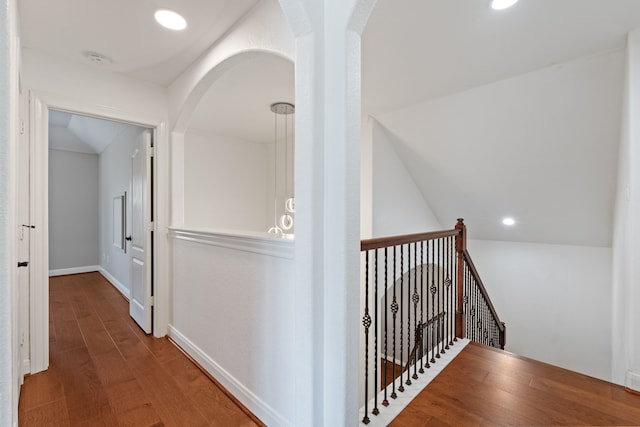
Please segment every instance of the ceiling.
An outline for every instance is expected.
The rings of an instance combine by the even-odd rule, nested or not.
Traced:
[[[102,1],[68,0],[45,1],[39,0],[19,0],[19,8],[22,43],[24,47],[49,53],[74,62],[88,62],[83,52],[95,52],[108,58],[113,62],[98,64],[101,68],[123,73],[165,86],[169,84],[255,4],[259,0],[192,0],[186,1],[164,0],[114,0]],[[163,8],[173,10],[188,18],[188,28],[178,32],[165,29],[156,23],[153,16],[154,11]]]
[[[99,154],[120,136],[126,133],[140,132],[143,128],[130,124],[64,112],[62,111],[50,110],[49,115],[49,148],[53,149],[91,154]]]
[[[452,171],[454,159],[460,157],[448,148],[447,141],[432,141],[420,136],[421,132],[445,135],[426,115],[443,99],[458,102],[465,93],[495,84],[567,64],[582,58],[610,53],[610,71],[603,71],[608,89],[620,90],[613,76],[622,61],[614,57],[624,46],[627,31],[640,27],[640,0],[522,0],[509,10],[491,11],[486,0],[378,0],[365,30],[362,43],[362,88],[364,113],[374,116],[388,131],[402,160],[441,223],[447,227],[458,214],[468,218],[472,237],[502,240],[526,240],[581,244],[610,245],[612,215],[601,211],[557,242],[552,231],[545,229],[559,209],[565,218],[585,218],[585,209],[595,206],[611,206],[618,138],[610,124],[620,120],[618,109],[605,114],[606,119],[583,126],[590,112],[570,115],[546,139],[487,133],[486,139],[455,139],[456,153],[467,151],[485,157],[486,168]],[[169,84],[209,46],[214,43],[246,12],[260,0],[173,0],[109,1],[57,0],[53,2],[19,0],[23,46],[79,62],[88,60],[80,53],[93,50],[112,59],[114,63],[95,65],[165,86]],[[268,104],[292,97],[293,75],[291,64],[261,58],[224,76],[203,101],[190,126],[195,130],[231,135],[258,142],[273,134]],[[513,183],[524,186],[540,204],[555,204],[561,192],[545,197],[552,185],[538,187],[530,182],[550,182],[569,192],[575,182],[598,183],[588,195],[582,191],[576,203],[562,203],[545,211],[532,209],[531,202],[513,196],[508,185],[496,185],[499,174],[489,175],[487,170],[499,170],[503,162],[524,167],[507,171],[529,170],[528,180],[514,176]],[[565,156],[575,168],[569,173],[561,167],[547,168],[542,154],[524,160],[518,150],[497,151],[504,141],[512,141],[515,148],[532,142],[540,153],[553,153],[560,137],[572,139],[566,150],[577,149],[579,137],[602,128],[608,131],[585,145],[596,150],[597,156]],[[190,23],[187,32],[178,33],[162,29],[153,21],[152,11],[164,6],[182,13]],[[519,226],[531,228],[529,232],[507,232],[493,225],[506,212],[531,212],[533,218],[522,219]],[[432,182],[441,182],[445,188],[464,182],[474,182],[473,193],[435,190]],[[603,230],[595,240],[576,238],[588,226]],[[501,143],[480,145],[494,137]],[[589,91],[592,100],[604,94]],[[615,105],[618,98],[607,99],[608,105]],[[530,107],[526,114],[540,114]],[[402,119],[403,113],[414,121]],[[582,134],[573,130],[580,125]]]

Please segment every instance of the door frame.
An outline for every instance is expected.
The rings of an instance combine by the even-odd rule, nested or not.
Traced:
[[[49,364],[49,281],[48,178],[48,140],[49,110],[53,109],[111,120],[121,121],[153,129],[154,135],[153,201],[155,238],[152,250],[155,261],[153,265],[154,289],[153,336],[162,337],[167,334],[169,315],[169,246],[167,237],[169,221],[169,143],[166,117],[154,117],[135,112],[47,93],[31,91],[29,95],[30,105],[30,136],[32,169],[31,174],[31,219],[35,228],[30,249],[29,318],[30,364],[31,373],[39,372],[47,369]]]

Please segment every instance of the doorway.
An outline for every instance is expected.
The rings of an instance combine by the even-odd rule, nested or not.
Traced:
[[[161,120],[140,119],[134,114],[115,111],[99,106],[46,100],[31,93],[30,143],[32,148],[30,173],[33,222],[36,228],[35,244],[31,248],[30,258],[29,303],[29,322],[30,372],[34,373],[47,369],[49,352],[48,343],[49,338],[48,321],[49,288],[48,283],[50,269],[55,273],[56,265],[49,265],[50,245],[55,243],[51,237],[49,210],[58,201],[51,198],[49,186],[51,177],[49,172],[49,130],[50,118],[56,119],[58,114],[67,114],[78,118],[79,122],[90,120],[101,120],[109,125],[129,129],[148,129],[139,134],[137,149],[149,159],[144,174],[148,179],[149,190],[144,193],[148,207],[145,211],[150,219],[167,211],[166,197],[157,195],[166,191],[166,179],[157,180],[158,170],[166,170],[157,155],[165,151],[157,148],[166,145],[166,123]],[[124,294],[131,299],[131,258],[127,253],[127,247],[131,245],[127,237],[133,238],[125,224],[132,223],[131,216],[133,199],[129,179],[133,161],[130,150],[125,161],[119,161],[119,168],[126,170],[127,183],[122,190],[102,189],[101,223],[109,224],[101,233],[97,262],[92,266],[84,266],[100,272]],[[148,235],[142,240],[149,242],[146,248],[148,253],[144,263],[144,274],[136,276],[148,282],[149,298],[143,298],[148,323],[141,325],[145,332],[160,336],[166,335],[166,310],[160,307],[151,308],[154,294],[166,292],[166,281],[152,289],[151,279],[158,276],[154,270],[159,263],[152,262],[158,252],[167,253],[166,248],[157,249],[162,244],[154,236],[157,232],[157,223],[150,220],[144,228]],[[119,246],[114,231],[118,226],[122,226],[124,243]],[[118,269],[108,268],[113,262],[114,254],[128,261],[120,261]],[[114,214],[120,195],[121,222],[117,221]],[[61,274],[81,272],[59,268]],[[167,299],[161,298],[162,303],[166,305]],[[120,137],[128,133],[121,130]],[[163,185],[160,190],[158,182]]]

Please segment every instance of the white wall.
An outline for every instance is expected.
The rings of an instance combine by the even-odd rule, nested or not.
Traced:
[[[640,304],[640,271],[637,260],[640,253],[640,229],[639,224],[640,202],[640,127],[637,118],[640,111],[640,30],[635,30],[628,35],[627,52],[625,98],[623,106],[621,137],[618,165],[618,177],[615,209],[613,247],[613,316],[611,345],[613,353],[612,380],[640,392],[640,315],[637,308]]]
[[[41,52],[23,48],[23,86],[41,93],[45,93],[54,97],[81,103],[95,104],[107,107],[115,113],[128,112],[133,112],[140,116],[148,117],[153,121],[159,117],[164,119],[167,115],[167,105],[165,91],[162,87],[125,76],[121,74],[110,72],[95,66],[68,62]]]
[[[222,136],[206,136],[193,132],[185,134],[185,187],[184,191],[185,209],[185,225],[190,228],[209,230],[232,230],[266,232],[271,225],[273,214],[273,183],[272,172],[273,154],[268,145],[242,141]]]
[[[49,270],[55,270],[94,266],[98,264],[98,240],[99,232],[98,209],[98,155],[49,149]]]
[[[296,359],[300,357],[294,337],[295,288],[293,278],[293,241],[270,238],[246,238],[215,234],[183,232],[173,232],[172,245],[173,314],[169,334],[267,425],[292,425],[295,405],[294,377],[297,373],[292,368]]]
[[[130,128],[115,139],[99,156],[99,202],[100,216],[99,263],[105,272],[110,275],[109,279],[115,282],[116,286],[128,297],[130,289],[130,261],[129,254],[124,252],[113,244],[113,198],[127,192],[127,205],[130,206],[131,155],[137,141],[142,138],[143,128]],[[127,235],[130,235],[130,229],[127,229]]]
[[[439,230],[453,228],[454,222],[443,227],[435,216],[403,162],[395,151],[394,144],[394,137],[379,123],[372,118],[373,159],[372,199],[373,211],[373,236],[378,237],[399,235]]]
[[[500,317],[506,325],[506,350],[548,363],[610,381],[611,353],[610,335],[611,331],[611,248],[471,240],[467,243],[469,251]]]

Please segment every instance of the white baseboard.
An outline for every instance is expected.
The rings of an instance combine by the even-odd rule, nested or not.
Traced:
[[[128,300],[130,299],[130,293],[129,289],[120,282],[117,279],[101,266],[100,266],[98,270],[100,274],[104,277]]]
[[[636,392],[640,392],[640,373],[629,370],[626,373],[625,383],[625,387],[630,390]]]
[[[168,325],[168,336],[172,339],[230,392],[245,406],[264,423],[269,426],[292,426],[291,422],[285,419],[277,412],[212,359],[196,345],[171,325]]]
[[[84,273],[91,272],[99,271],[102,267],[98,265],[94,265],[92,266],[86,266],[69,268],[61,269],[49,270],[49,276],[51,277],[65,275]]]

